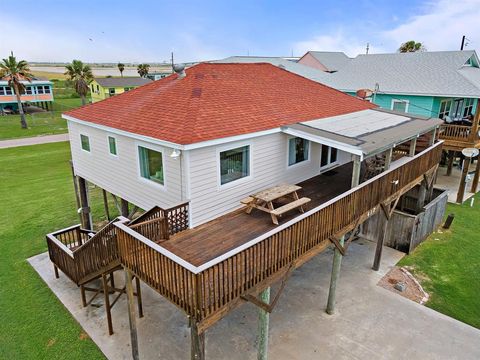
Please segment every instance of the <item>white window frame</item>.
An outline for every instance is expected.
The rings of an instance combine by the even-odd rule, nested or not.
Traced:
[[[321,143],[321,147],[325,146],[328,147],[328,161],[326,165],[322,166],[322,148],[320,148],[320,164],[319,162],[320,167],[319,167],[322,172],[338,165],[339,163],[339,153],[341,150],[337,148],[337,156],[335,161],[334,162],[330,162],[332,149],[333,147],[328,145],[322,144]]]
[[[397,103],[405,103],[405,113],[408,113],[409,107],[409,100],[393,99],[391,101],[391,110],[394,110],[394,104]]]
[[[225,146],[216,147],[217,178],[217,187],[219,190],[226,189],[233,187],[238,186],[253,179],[253,168],[252,159],[253,147],[251,142],[243,142],[241,143],[229,144]],[[249,175],[229,182],[225,184],[221,184],[221,170],[220,153],[231,150],[244,147],[249,146]]]
[[[463,117],[465,117],[469,115],[471,112],[474,116],[473,112],[473,110],[475,103],[475,99],[471,98],[465,98],[463,103],[463,107],[462,112]],[[465,112],[467,108],[470,108],[470,110],[465,116]],[[468,106],[467,104],[468,102]]]
[[[87,135],[83,133],[81,133],[79,134],[80,142],[80,149],[84,152],[90,154],[91,154],[92,149],[92,145],[90,140],[90,136]],[[87,138],[89,146],[89,150],[85,150],[83,147],[82,140],[82,136],[85,136]]]
[[[110,155],[116,158],[118,158],[118,141],[117,137],[110,134],[107,134],[107,146],[109,154]],[[110,138],[113,138],[115,140],[115,144],[116,154],[111,153],[110,148]],[[162,160],[163,162],[163,159]]]
[[[298,136],[288,136],[287,139],[287,144],[286,148],[287,148],[286,160],[286,164],[287,168],[293,168],[310,163],[311,161],[311,153],[312,143],[310,140],[302,138]],[[289,165],[290,144],[290,140],[295,138],[300,138],[308,142],[308,148],[307,159],[300,162]]]
[[[135,145],[136,154],[137,170],[137,176],[140,181],[144,183],[152,186],[163,191],[167,191],[167,168],[165,160],[165,153],[167,150],[167,148],[160,147],[153,144],[146,143],[142,142],[136,142]],[[146,178],[142,176],[141,170],[140,159],[140,152],[139,147],[146,148],[161,153],[162,157],[163,175],[163,184],[154,181]]]
[[[438,116],[440,119],[442,115],[444,120],[445,116],[449,116],[450,118],[450,114],[452,110],[452,99],[445,99],[440,101],[439,112],[438,111]],[[449,104],[448,113],[447,115],[445,109],[442,113],[441,108],[442,110],[442,108],[442,104]],[[446,110],[447,105],[445,105],[445,108]]]

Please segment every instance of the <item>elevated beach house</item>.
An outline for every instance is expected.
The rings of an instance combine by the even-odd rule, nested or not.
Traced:
[[[21,100],[22,104],[29,103],[33,105],[41,107],[47,110],[51,109],[52,104],[54,99],[53,96],[52,82],[46,79],[34,77],[31,82],[27,81],[21,81],[25,86],[25,90],[24,94],[21,94]],[[18,111],[18,105],[16,96],[12,87],[8,86],[8,81],[4,79],[0,79],[0,115],[4,110]]]
[[[91,101],[94,103],[136,88],[151,82],[152,80],[147,78],[137,77],[124,77],[118,78],[111,77],[107,78],[96,78],[90,83]]]
[[[380,109],[375,105],[267,63],[247,64],[202,63],[146,85],[100,102],[69,111],[63,115],[68,123],[74,172],[77,179],[82,224],[47,234],[49,253],[57,274],[59,269],[80,287],[85,305],[86,283],[102,276],[106,306],[109,310],[109,293],[118,290],[106,277],[115,270],[124,269],[126,273],[126,292],[128,296],[133,358],[139,358],[133,301],[132,277],[144,282],[173,303],[188,316],[191,332],[192,358],[204,359],[206,330],[236,307],[247,301],[254,303],[264,315],[260,325],[265,335],[268,313],[274,309],[277,297],[270,302],[267,295],[271,284],[282,279],[283,285],[293,270],[329,246],[335,246],[335,269],[331,280],[336,283],[341,259],[359,226],[374,214],[380,212],[388,218],[404,194],[417,186],[420,202],[428,201],[442,148],[437,136],[440,120]],[[89,216],[88,183],[92,183],[115,196],[123,215],[95,233]],[[374,267],[378,269],[384,237],[378,239]],[[331,288],[327,312],[333,313],[335,285]],[[131,207],[146,210],[140,217],[132,218]],[[265,342],[260,341],[259,350],[264,351]],[[112,332],[112,318],[108,315],[109,328]]]

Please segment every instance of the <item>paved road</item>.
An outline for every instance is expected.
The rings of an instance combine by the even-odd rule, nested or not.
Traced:
[[[58,134],[56,135],[50,135],[34,137],[15,139],[8,140],[4,140],[0,141],[0,149],[7,148],[24,146],[40,144],[69,141],[68,134]]]

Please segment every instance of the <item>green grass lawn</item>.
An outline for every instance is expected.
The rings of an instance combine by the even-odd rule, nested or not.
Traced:
[[[68,142],[5,149],[0,149],[0,198],[2,203],[0,214],[0,359],[96,359],[104,357],[96,346],[83,332],[81,328],[28,263],[26,259],[47,250],[45,238],[46,233],[78,223],[78,218],[69,163],[70,155]],[[98,221],[104,219],[100,189],[91,189],[93,219]]]
[[[20,125],[20,116],[16,115],[0,116],[0,140],[48,135],[66,133],[67,131],[67,125],[65,120],[61,118],[61,113],[76,107],[81,106],[81,102],[80,98],[66,97],[68,98],[56,98],[53,105],[53,112],[45,112],[30,114],[26,115],[26,118],[28,129],[22,129]]]
[[[441,229],[433,234],[410,255],[405,257],[399,262],[399,266],[412,266],[414,274],[421,282],[426,291],[430,294],[430,299],[426,305],[431,308],[480,329],[480,236],[479,232],[480,214],[480,194],[477,194],[474,206],[470,208],[470,200],[463,205],[448,204],[447,213],[455,213],[455,219],[450,230]]]

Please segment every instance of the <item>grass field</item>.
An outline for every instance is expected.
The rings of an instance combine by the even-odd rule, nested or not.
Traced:
[[[412,266],[414,274],[421,282],[426,291],[430,294],[430,299],[426,305],[431,308],[480,329],[480,235],[478,231],[478,227],[480,216],[480,194],[477,194],[473,208],[468,204],[460,205],[448,204],[447,213],[455,213],[455,219],[450,230],[444,230],[434,233],[411,254],[400,261],[399,266]]]
[[[31,73],[36,76],[51,79],[56,79],[63,80],[67,79],[67,76],[62,73],[55,72],[37,71],[32,71]]]
[[[95,359],[104,358],[102,354],[27,262],[26,259],[36,254],[46,251],[45,233],[79,223],[69,165],[70,154],[68,143],[47,144],[0,150],[0,198],[3,204],[0,210],[0,307],[0,359]],[[101,220],[103,215],[101,192],[97,189],[91,189],[92,207],[94,220]]]

